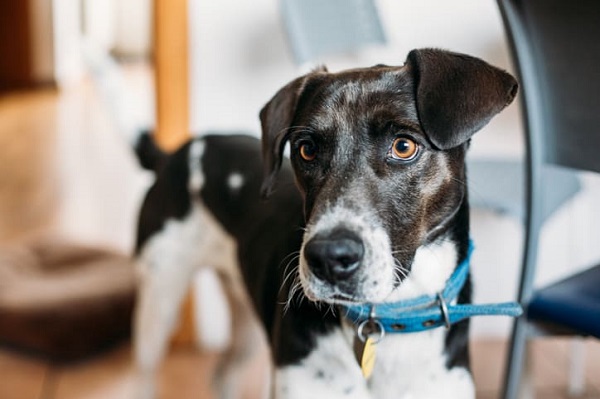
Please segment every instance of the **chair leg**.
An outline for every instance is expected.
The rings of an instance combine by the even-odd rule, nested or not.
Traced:
[[[522,317],[515,320],[513,327],[512,335],[509,348],[508,359],[506,366],[502,399],[517,399],[519,394],[524,364],[524,358],[526,355],[527,332],[528,328],[526,320]]]
[[[526,337],[525,346],[525,355],[523,361],[523,370],[519,386],[518,387],[518,399],[535,399],[535,392],[533,372],[533,346],[532,340]]]
[[[578,397],[582,396],[585,390],[585,345],[582,337],[575,337],[571,339],[570,362],[568,394],[572,397]]]

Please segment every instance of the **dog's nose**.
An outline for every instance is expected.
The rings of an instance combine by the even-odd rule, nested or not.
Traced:
[[[357,270],[364,255],[364,247],[362,241],[355,233],[345,230],[339,230],[325,236],[318,235],[313,238],[305,245],[304,252],[305,257],[312,272],[319,278],[333,283],[337,280],[348,278]]]

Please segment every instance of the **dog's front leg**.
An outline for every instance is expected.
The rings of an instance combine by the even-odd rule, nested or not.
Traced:
[[[275,368],[274,399],[346,399],[350,398],[357,399],[371,399],[366,382],[355,359],[349,342],[340,329],[336,329],[332,332],[316,338],[316,346],[310,354],[296,364]]]

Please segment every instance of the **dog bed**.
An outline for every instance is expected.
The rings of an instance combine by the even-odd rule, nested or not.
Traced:
[[[39,237],[15,244],[0,246],[0,344],[44,356],[52,360],[67,361],[78,360],[108,348],[130,336],[131,317],[135,296],[135,284],[134,267],[128,257],[110,251],[72,243],[60,238]]]

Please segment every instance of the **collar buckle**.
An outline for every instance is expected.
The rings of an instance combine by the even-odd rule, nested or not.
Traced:
[[[446,330],[449,330],[451,326],[447,304],[442,294],[438,292],[437,295],[437,301],[439,305],[441,312],[442,317],[445,325]]]
[[[367,341],[368,338],[371,338],[374,344],[378,343],[384,338],[385,334],[385,329],[383,325],[380,321],[376,319],[375,306],[371,306],[369,318],[363,321],[358,325],[357,330],[357,336],[363,343]]]

